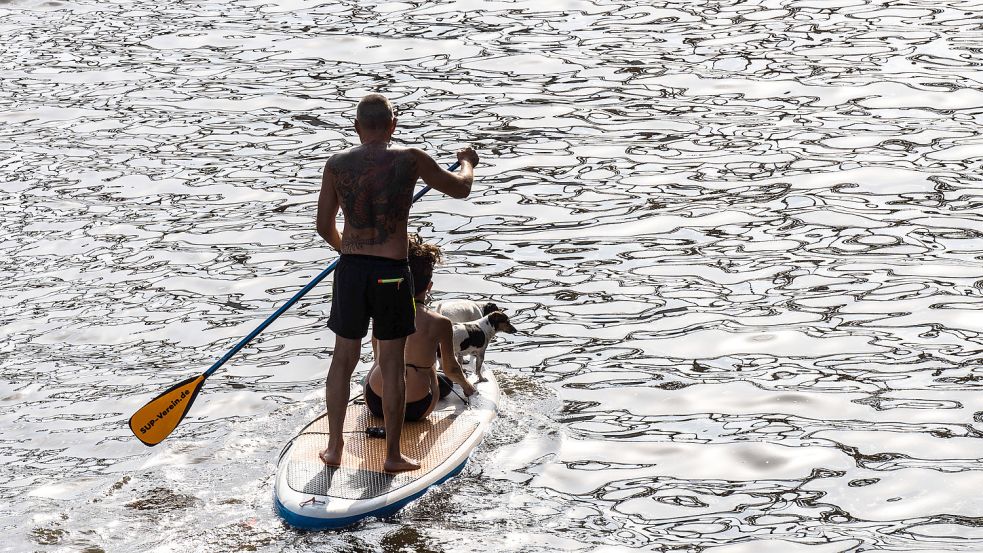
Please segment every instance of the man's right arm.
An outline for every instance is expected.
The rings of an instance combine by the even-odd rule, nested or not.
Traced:
[[[337,228],[336,218],[340,207],[336,190],[334,184],[334,176],[329,167],[330,159],[325,165],[322,177],[322,184],[319,196],[316,220],[316,231],[331,247],[340,252],[342,244],[342,238]]]
[[[473,168],[478,162],[478,156],[470,147],[458,152],[458,159],[461,165],[460,171],[455,173],[446,170],[441,167],[427,154],[421,150],[415,148],[411,150],[416,158],[419,175],[427,185],[456,199],[466,198],[470,193],[473,180]]]

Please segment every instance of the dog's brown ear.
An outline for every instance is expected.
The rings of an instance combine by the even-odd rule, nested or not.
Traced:
[[[489,315],[494,312],[498,311],[502,311],[495,303],[489,302],[483,306],[482,315],[485,316]]]

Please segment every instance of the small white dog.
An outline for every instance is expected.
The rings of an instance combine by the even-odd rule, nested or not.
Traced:
[[[498,332],[515,333],[516,329],[510,322],[507,316],[490,303],[480,306],[474,302],[460,300],[436,304],[435,309],[441,314],[454,321],[453,328],[454,353],[460,364],[464,365],[463,355],[471,355],[475,361],[475,370],[480,382],[486,381],[481,371],[484,355],[488,345]],[[481,310],[489,307],[496,308],[482,317],[480,314]],[[461,317],[472,316],[476,310],[479,315],[471,319],[460,320]]]

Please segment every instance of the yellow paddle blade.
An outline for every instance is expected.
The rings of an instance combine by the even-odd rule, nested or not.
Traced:
[[[183,419],[198,393],[206,378],[204,374],[183,381],[165,391],[136,412],[129,420],[130,429],[139,440],[148,446],[153,446],[164,440],[176,427]]]

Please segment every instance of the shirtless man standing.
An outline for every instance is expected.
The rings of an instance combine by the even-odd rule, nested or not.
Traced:
[[[477,156],[471,148],[459,151],[460,172],[452,173],[441,168],[429,155],[416,148],[393,148],[388,145],[397,123],[392,106],[383,95],[371,94],[359,101],[354,126],[362,144],[330,157],[324,167],[316,221],[317,233],[341,254],[334,276],[329,327],[337,336],[326,384],[326,395],[329,429],[328,447],[321,454],[322,461],[329,466],[340,466],[344,444],[342,434],[350,393],[350,380],[359,358],[362,340],[367,333],[370,318],[378,347],[378,361],[382,372],[384,397],[383,407],[387,446],[384,468],[388,473],[419,469],[418,461],[403,456],[400,450],[400,438],[405,411],[404,352],[406,337],[415,331],[414,283],[407,262],[407,224],[414,186],[420,177],[433,188],[455,198],[466,198],[470,193]],[[339,207],[344,215],[344,231],[339,235],[335,220]]]

